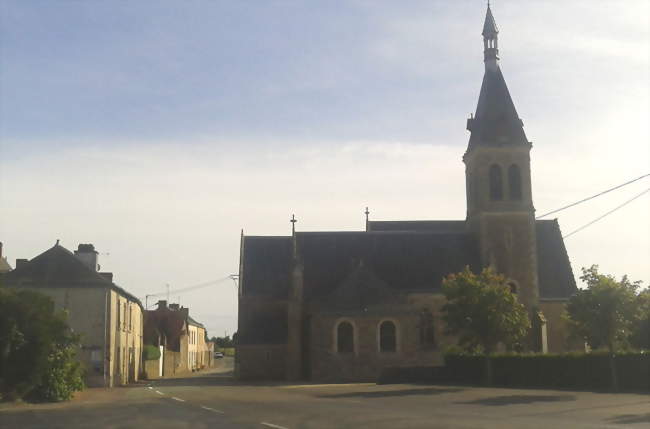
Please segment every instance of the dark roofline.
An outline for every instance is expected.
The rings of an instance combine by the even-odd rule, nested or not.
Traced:
[[[187,319],[188,324],[190,324],[205,329],[205,326],[202,324],[198,322],[190,316],[188,314]]]
[[[107,287],[125,296],[138,304],[144,312],[144,307],[139,299],[118,285],[106,279],[106,278],[90,268],[76,257],[71,251],[60,245],[58,242],[51,248],[31,259],[26,263],[5,274],[11,274],[11,277],[17,276],[33,262],[44,256],[46,253],[55,249],[59,249],[65,252],[77,264],[85,270],[93,274],[95,278],[93,284],[98,287]]]

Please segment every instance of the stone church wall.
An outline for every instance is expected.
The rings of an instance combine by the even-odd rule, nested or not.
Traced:
[[[236,375],[239,379],[244,380],[262,379],[269,380],[281,380],[285,379],[286,373],[286,344],[258,344],[254,345],[238,345],[235,356],[236,362]]]
[[[539,306],[547,321],[547,329],[548,351],[551,353],[561,353],[571,351],[584,351],[584,344],[574,341],[569,340],[567,323],[563,319],[562,315],[564,314],[567,300],[540,300]]]
[[[311,380],[323,382],[346,381],[376,381],[383,369],[390,367],[429,366],[443,365],[443,350],[446,345],[453,343],[454,339],[444,337],[444,329],[440,316],[440,311],[444,298],[438,294],[421,293],[408,295],[408,303],[401,305],[390,305],[366,309],[362,312],[330,313],[314,313],[311,319],[311,342],[310,346],[311,366]],[[341,321],[349,321],[354,326],[354,353],[341,353],[337,351],[336,340],[336,328]],[[386,319],[396,324],[397,335],[395,352],[382,352],[379,348],[379,326]],[[426,308],[433,316],[434,335],[435,341],[433,345],[422,345],[420,335],[420,312]]]

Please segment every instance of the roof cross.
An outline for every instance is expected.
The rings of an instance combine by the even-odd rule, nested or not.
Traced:
[[[290,221],[292,225],[292,234],[295,234],[295,224],[297,221],[294,214],[292,214],[292,217]]]

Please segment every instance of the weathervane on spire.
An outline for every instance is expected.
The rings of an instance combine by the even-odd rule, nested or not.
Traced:
[[[366,231],[368,231],[369,221],[369,213],[370,215],[369,209],[370,208],[366,207],[364,212],[365,216],[366,226]]]
[[[292,225],[292,235],[295,235],[295,224],[297,221],[294,214],[293,213],[290,221]]]

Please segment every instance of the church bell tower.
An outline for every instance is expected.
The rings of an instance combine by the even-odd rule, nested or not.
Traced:
[[[467,220],[470,229],[478,241],[482,265],[492,267],[512,280],[511,287],[531,314],[537,306],[539,301],[535,220],[531,189],[530,152],[532,146],[525,134],[522,122],[518,115],[499,66],[498,31],[489,3],[483,29],[485,71],[475,114],[467,120],[467,128],[471,134],[466,152],[463,158],[466,169]]]

